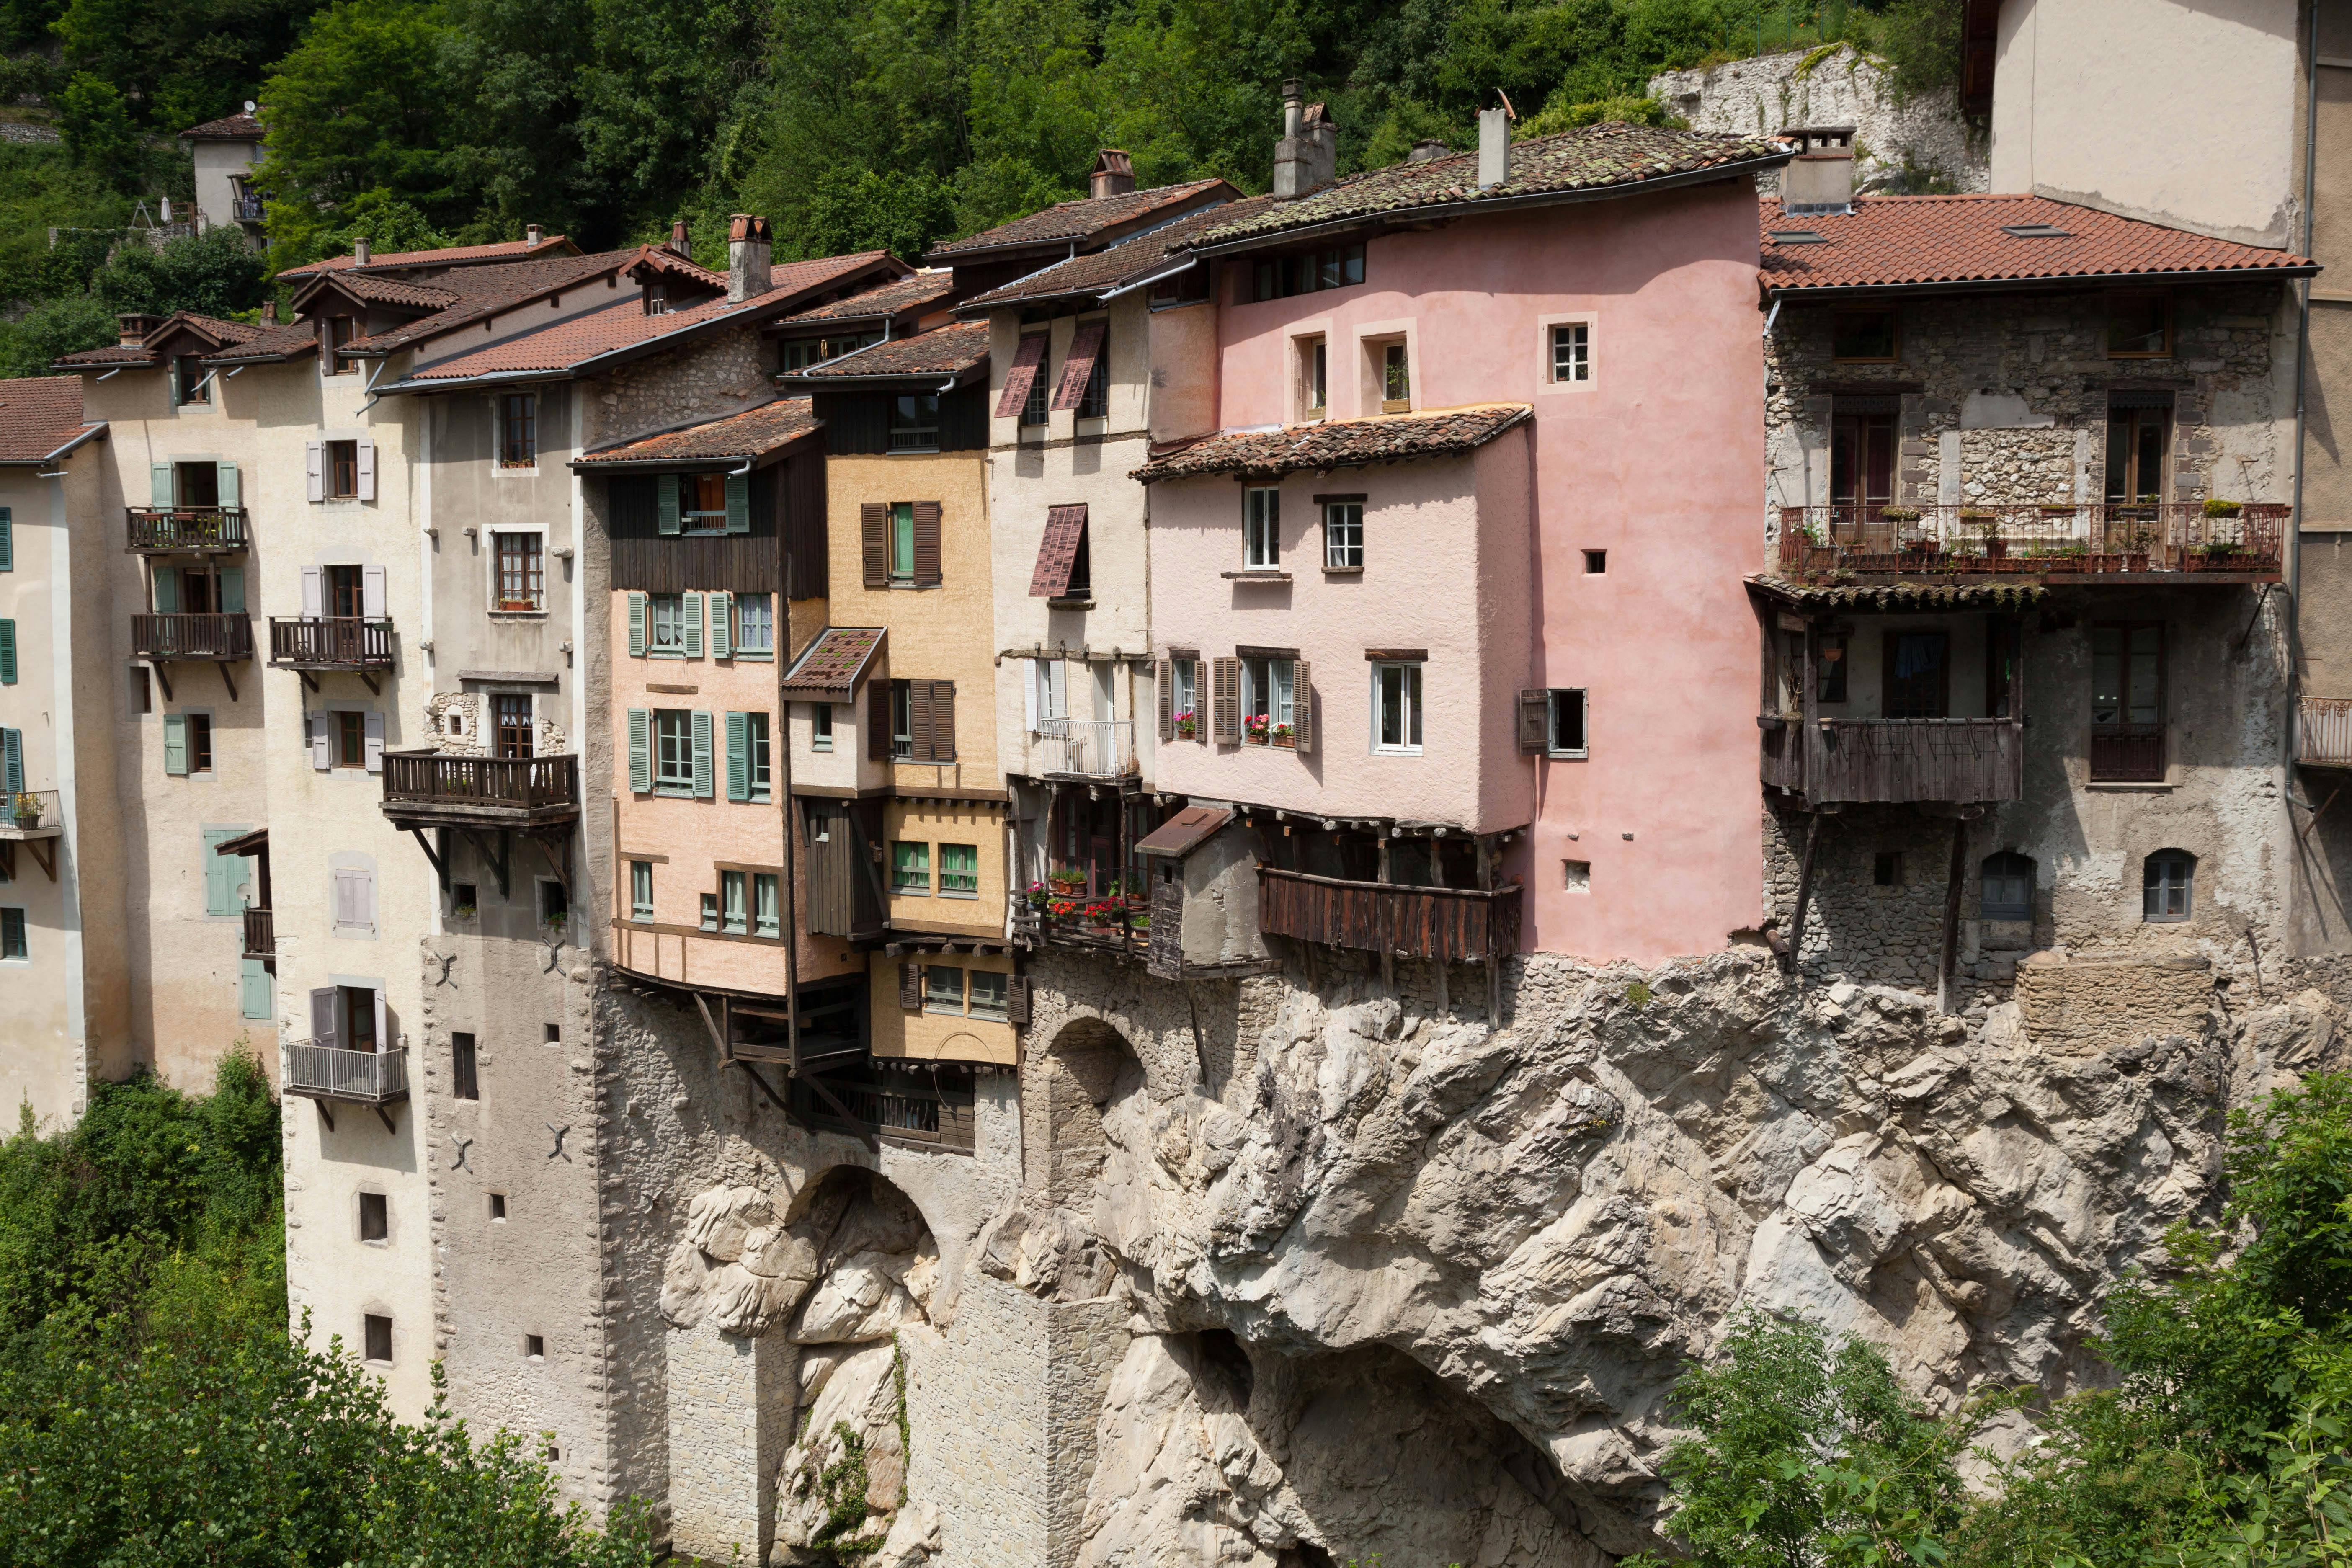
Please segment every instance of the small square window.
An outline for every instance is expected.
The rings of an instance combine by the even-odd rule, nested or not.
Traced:
[[[1551,380],[1562,384],[1582,383],[1591,380],[1590,344],[1590,326],[1583,322],[1558,323],[1551,328]]]
[[[505,1194],[492,1193],[488,1195],[489,1219],[494,1223],[504,1223],[508,1217],[508,1201]]]
[[[453,1097],[459,1100],[478,1100],[478,1058],[476,1039],[471,1033],[453,1033],[451,1039]]]
[[[1591,889],[1591,867],[1588,861],[1567,859],[1562,862],[1564,874],[1563,884],[1565,891],[1571,894],[1589,895]]]
[[[961,1016],[965,1012],[965,972],[961,966],[944,965],[926,965],[924,971],[924,999],[926,1011]]]
[[[464,917],[472,915],[478,908],[478,885],[467,882],[453,882],[450,890],[450,902],[453,914]]]
[[[393,1358],[393,1320],[388,1316],[366,1313],[363,1317],[363,1335],[364,1359],[370,1363],[389,1363]]]
[[[1582,552],[1585,574],[1605,574],[1607,571],[1607,550],[1588,549]]]
[[[1553,756],[1583,757],[1589,754],[1587,729],[1586,692],[1580,689],[1552,689],[1549,694],[1549,751]]]
[[[820,752],[830,752],[834,748],[834,711],[831,703],[812,704],[812,750]]]
[[[554,1023],[546,1023],[544,1026],[544,1043],[551,1046],[561,1044],[562,1036],[560,1026]]]
[[[1010,976],[1002,973],[974,969],[969,972],[970,995],[969,1013],[973,1017],[1003,1020],[1009,1016],[1008,1000]]]
[[[651,862],[634,859],[631,863],[631,918],[633,921],[648,922],[654,919],[654,868]]]
[[[537,1361],[544,1360],[545,1355],[545,1343],[543,1336],[536,1334],[525,1334],[524,1339],[524,1350],[527,1359]]]
[[[2109,357],[2168,358],[2171,351],[2170,297],[2165,293],[2119,293],[2109,297],[2107,310],[2107,353]]]
[[[541,879],[539,883],[539,917],[541,925],[561,928],[568,918],[568,895],[562,882],[551,879]]]
[[[1833,359],[1848,363],[1893,363],[1898,356],[1896,313],[1891,309],[1834,310],[1831,321]]]
[[[385,1241],[388,1237],[388,1201],[385,1194],[362,1192],[359,1195],[359,1237],[362,1241]]]
[[[1874,855],[1873,879],[1874,886],[1891,888],[1903,886],[1903,854],[1898,851],[1880,851]]]
[[[717,892],[705,892],[699,895],[700,908],[699,930],[714,932],[719,929],[719,900]]]
[[[977,847],[972,845],[940,844],[939,847],[939,893],[943,897],[972,899],[978,897],[980,881]]]

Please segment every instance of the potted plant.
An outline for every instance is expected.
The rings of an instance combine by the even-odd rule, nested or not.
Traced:
[[[13,816],[16,826],[24,828],[34,828],[40,826],[42,816],[42,804],[37,795],[31,792],[21,792],[15,796],[13,803]]]
[[[1066,868],[1049,872],[1047,879],[1056,892],[1064,893],[1083,888],[1087,879],[1085,870]]]
[[[1195,710],[1189,709],[1175,714],[1173,721],[1174,731],[1177,738],[1189,741],[1194,739],[1197,733],[1197,716]]]
[[[527,598],[501,597],[499,606],[501,611],[513,612],[527,612],[536,610],[538,606],[534,602]]]
[[[1249,743],[1261,745],[1267,744],[1271,719],[1266,714],[1253,714],[1244,719],[1244,738]]]
[[[1272,737],[1272,744],[1281,747],[1292,747],[1295,742],[1295,735],[1294,727],[1289,724],[1279,724],[1273,727]]]
[[[567,915],[562,911],[555,911],[545,916],[542,922],[549,931],[560,936],[565,929]]]
[[[1880,517],[1885,521],[1901,523],[1913,523],[1920,521],[1921,513],[1917,509],[1899,506],[1888,506],[1880,509]]]
[[[2235,559],[2241,548],[2234,541],[2212,541],[2192,552],[2190,561],[2191,570],[2223,571],[2231,570],[2236,565]]]
[[[1043,910],[1048,902],[1050,896],[1045,884],[1042,882],[1034,882],[1024,890],[1024,899],[1028,907],[1033,910]]]
[[[2203,515],[2210,519],[2235,519],[2242,514],[2243,502],[2218,498],[2207,498],[2202,504]]]
[[[453,919],[463,921],[474,919],[477,914],[477,905],[470,903],[453,905],[451,915]]]

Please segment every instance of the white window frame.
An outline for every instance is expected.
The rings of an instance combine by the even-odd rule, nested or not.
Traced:
[[[1327,500],[1322,503],[1324,546],[1323,568],[1327,571],[1360,572],[1366,565],[1363,521],[1366,501],[1360,500]],[[1335,513],[1353,513],[1339,521],[1339,526],[1352,530],[1352,560],[1335,559],[1341,547],[1334,531]]]
[[[646,656],[682,658],[687,658],[687,645],[684,634],[686,624],[684,606],[687,595],[681,593],[668,594],[649,592],[646,595],[645,628]],[[657,638],[657,606],[665,601],[673,603],[676,612],[674,626],[676,640],[666,644]]]
[[[1248,571],[1280,571],[1280,486],[1248,486],[1244,489],[1243,568]],[[1270,508],[1265,498],[1271,498]]]
[[[692,797],[694,794],[694,770],[692,710],[657,708],[651,710],[647,726],[652,794],[672,797]],[[664,773],[662,722],[665,716],[674,716],[684,723],[679,742],[684,761],[685,773],[682,779],[668,778]]]
[[[1329,352],[1330,335],[1326,321],[1301,324],[1292,337],[1297,416],[1302,422],[1319,422],[1330,417]],[[1321,386],[1317,386],[1318,352],[1321,357]]]
[[[1199,683],[1202,660],[1196,656],[1171,657],[1170,665],[1171,723],[1178,717],[1188,711],[1194,715],[1194,739],[1206,739],[1208,728],[1206,717],[1199,710]]]
[[[1590,757],[1591,713],[1588,688],[1554,688],[1547,689],[1546,721],[1546,754],[1555,758],[1582,760]],[[1561,747],[1556,743],[1559,738],[1559,699],[1571,695],[1576,698],[1580,711],[1583,746],[1575,748]]]
[[[835,741],[833,704],[820,701],[811,704],[811,730],[812,752],[829,753],[835,750]]]
[[[1549,376],[1555,384],[1588,383],[1591,377],[1590,323],[1581,321],[1554,322],[1549,329]]]
[[[1534,348],[1537,374],[1533,377],[1538,394],[1570,395],[1591,392],[1598,385],[1601,339],[1596,313],[1589,311],[1547,313],[1537,319]],[[1584,330],[1584,377],[1580,380],[1560,380],[1556,377],[1554,357],[1554,329],[1579,325]]]
[[[1241,712],[1244,743],[1274,747],[1274,731],[1287,724],[1295,732],[1296,659],[1255,655],[1241,658]],[[1267,718],[1266,738],[1263,742],[1249,740],[1249,720],[1260,711],[1260,696],[1264,698],[1263,710]],[[1258,667],[1264,667],[1265,691],[1260,693]]]
[[[654,862],[645,859],[632,859],[630,863],[631,890],[631,921],[637,923],[650,923],[654,919],[654,892],[655,883]],[[638,896],[641,884],[643,892],[642,900]]]
[[[1418,756],[1423,752],[1423,665],[1421,661],[1374,661],[1370,666],[1370,742],[1373,755]],[[1393,744],[1383,742],[1387,679],[1391,671],[1399,675],[1400,699],[1404,707],[1402,732],[1412,739]]]
[[[774,656],[776,620],[775,596],[771,593],[728,595],[729,614],[734,624],[728,627],[729,645],[732,658],[771,661]],[[767,636],[766,646],[755,648],[746,648],[741,635],[742,613],[748,602],[761,607]]]

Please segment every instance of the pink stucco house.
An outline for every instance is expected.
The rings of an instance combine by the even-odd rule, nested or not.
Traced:
[[[1217,434],[1156,455],[1136,476],[1150,488],[1150,623],[1162,696],[1156,785],[1191,806],[1139,847],[1152,889],[1151,946],[1163,973],[1225,971],[1264,957],[1263,933],[1405,956],[1479,962],[1516,950],[1649,961],[1714,950],[1758,921],[1761,857],[1752,774],[1759,637],[1741,584],[1752,561],[1765,380],[1756,280],[1755,175],[1790,156],[1773,141],[1612,124],[1510,143],[1500,112],[1482,117],[1482,146],[1346,178],[1255,208],[1195,242],[1218,311]]]

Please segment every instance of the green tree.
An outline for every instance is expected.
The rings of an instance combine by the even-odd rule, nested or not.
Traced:
[[[110,311],[166,315],[182,310],[225,318],[257,308],[265,296],[263,258],[247,241],[241,230],[224,227],[169,241],[158,249],[135,241],[121,247],[110,262],[92,277],[90,289]]]
[[[94,298],[79,293],[37,303],[16,322],[0,322],[0,377],[11,378],[50,374],[58,357],[115,342],[119,328],[113,313]],[[0,1332],[5,1332],[5,1289],[0,1289]],[[0,1268],[5,1268],[5,1247],[0,1247]]]
[[[95,75],[117,89],[142,127],[168,135],[235,111],[255,94],[269,66],[294,45],[299,26],[319,5],[319,0],[72,0],[56,10],[53,32],[70,68]]]
[[[58,126],[65,148],[77,163],[120,186],[128,184],[139,173],[141,162],[139,141],[121,95],[109,81],[87,72],[77,73],[58,98]]]

